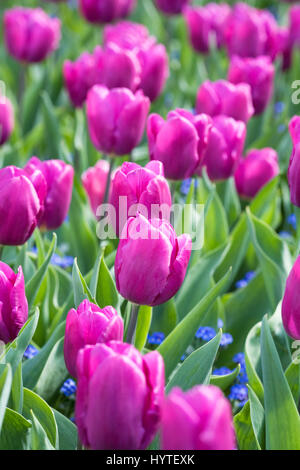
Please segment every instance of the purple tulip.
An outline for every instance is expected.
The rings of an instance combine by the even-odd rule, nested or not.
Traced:
[[[213,119],[213,125],[209,137],[207,146],[202,164],[198,172],[201,175],[202,168],[205,167],[209,178],[214,181],[223,180],[228,178],[233,175],[239,160],[242,154],[246,135],[246,128],[245,123],[241,121],[237,121],[232,118],[225,116],[218,116]]]
[[[118,45],[121,49],[126,50],[135,55],[140,65],[140,82],[139,87],[152,102],[159,96],[167,80],[169,71],[168,64],[168,58],[166,48],[161,44],[157,44],[155,38],[150,36],[148,30],[142,25],[125,21],[113,26],[106,26],[104,32],[104,42],[107,47],[112,44]]]
[[[218,387],[210,385],[201,385],[194,387],[186,392],[184,392],[179,388],[173,388],[171,392],[164,402],[162,420],[162,448],[165,450],[233,450],[235,447],[235,437],[232,414],[230,403]]]
[[[300,116],[294,116],[291,120],[289,124],[289,130],[291,135],[293,146],[293,150],[290,159],[288,171],[288,179],[290,191],[291,201],[293,205],[300,207],[300,144]]]
[[[129,90],[125,88],[116,88],[110,91],[105,87],[100,85],[96,85],[89,91],[87,99],[87,109],[88,125],[91,139],[95,147],[100,151],[108,154],[125,155],[130,153],[139,143],[143,135],[147,116],[150,105],[149,99],[139,90],[134,94]]]
[[[164,13],[170,15],[176,14],[180,14],[183,11],[184,7],[192,0],[154,0],[156,7]]]
[[[224,34],[224,30],[230,11],[229,5],[225,4],[208,3],[208,4],[202,7],[189,7],[185,8],[184,13],[189,33],[190,40],[193,47],[197,52],[204,53],[208,53],[211,45],[211,38],[215,38],[216,45],[219,47],[223,46],[225,41]]]
[[[0,96],[0,146],[4,144],[9,138],[13,130],[14,126],[14,114],[12,105],[9,99],[3,96]]]
[[[96,82],[97,84],[95,69],[96,69],[95,58],[92,54],[85,52],[74,62],[68,60],[64,62],[63,69],[64,82],[70,99],[75,107],[82,107],[82,106],[86,99],[88,91]]]
[[[240,196],[244,198],[252,198],[260,191],[262,187],[272,179],[279,174],[279,169],[277,152],[271,148],[265,148],[258,150],[254,149],[248,152],[245,159],[241,159],[234,175],[237,190]]]
[[[179,180],[187,178],[193,175],[201,163],[205,152],[212,123],[211,118],[205,114],[201,114],[196,116],[189,112],[181,109],[178,109],[169,113],[167,117],[167,121],[157,114],[150,115],[148,120],[147,129],[150,156],[151,160],[160,160],[164,165],[164,169],[166,177],[173,180]]]
[[[42,61],[57,48],[60,40],[60,20],[56,18],[51,18],[40,8],[33,9],[18,7],[4,11],[4,33],[6,46],[9,52],[15,59],[29,63],[33,63]]]
[[[300,300],[299,296],[300,274],[300,256],[298,256],[290,272],[286,282],[285,290],[283,299],[282,304],[282,319],[283,325],[288,335],[294,339],[299,340],[300,338]]]
[[[225,115],[244,122],[247,123],[248,121],[254,113],[250,86],[246,83],[242,83],[235,85],[225,80],[219,80],[215,82],[205,81],[200,87],[197,94],[196,103],[196,109],[197,113],[205,113],[211,116]]]
[[[101,309],[96,305],[85,299],[78,307],[77,310],[73,309],[69,311],[66,321],[66,327],[64,343],[64,355],[66,366],[69,372],[73,377],[77,377],[76,368],[77,355],[80,349],[87,345],[94,345],[98,343],[106,343],[112,340],[123,341],[123,321],[114,308],[110,306]]]
[[[290,30],[290,29],[285,27],[282,27],[278,28],[278,33],[279,55],[280,53],[282,64],[281,62],[281,67],[283,71],[288,70],[291,66],[292,61],[293,45],[294,45],[291,39]]]
[[[154,306],[165,302],[176,294],[184,280],[191,252],[191,237],[185,234],[177,237],[173,228],[166,220],[154,219],[147,220],[143,215],[139,214],[135,217],[129,218],[122,232],[116,255],[115,268],[116,286],[121,295],[132,302],[142,305]]]
[[[290,36],[292,44],[294,44],[298,46],[300,45],[300,7],[299,5],[295,5],[290,8],[289,13],[289,22]]]
[[[136,6],[136,0],[80,0],[80,10],[82,14],[86,20],[92,23],[105,23],[113,21],[122,18],[127,17]]]
[[[34,171],[30,176],[24,171],[19,168],[10,166],[0,169],[0,218],[1,222],[0,231],[0,245],[22,245],[28,240],[36,227],[43,211],[43,207],[46,191],[46,183],[41,171]]]
[[[129,216],[135,216],[137,212],[147,211],[143,215],[147,218],[154,218],[153,212],[158,206],[162,208],[162,214],[157,214],[156,217],[160,216],[169,219],[170,209],[172,202],[171,194],[168,183],[164,176],[163,166],[161,162],[157,161],[151,161],[144,168],[135,163],[124,162],[120,168],[114,174],[111,184],[110,202],[114,207],[116,211],[116,234],[120,234]],[[125,213],[123,213],[122,202],[121,198],[126,198],[126,204]]]
[[[273,93],[274,80],[275,72],[275,68],[269,57],[265,56],[254,58],[242,58],[235,56],[231,60],[228,76],[229,81],[236,84],[243,82],[250,85],[255,114],[259,114],[262,113],[271,100]]]
[[[109,163],[104,160],[99,160],[94,167],[89,168],[83,173],[82,178],[82,182],[87,194],[89,199],[90,205],[95,216],[96,216],[97,208],[103,203],[109,171]]]
[[[148,446],[158,429],[164,392],[164,365],[163,360],[159,353],[155,351],[143,355],[131,345],[115,341],[104,344],[98,344],[94,346],[87,346],[79,352],[77,361],[78,383],[75,411],[80,440],[87,447],[97,450],[143,450]]]
[[[54,230],[60,227],[66,218],[69,208],[72,196],[74,170],[71,166],[60,160],[53,160],[41,161],[36,157],[32,157],[25,166],[24,170],[30,175],[38,169],[43,175],[47,184],[47,191],[44,203],[44,210],[39,222],[39,226],[47,230]]]
[[[8,265],[0,261],[0,340],[6,343],[13,341],[17,337],[19,332],[28,319],[28,305],[25,293],[25,288],[23,272],[21,265],[18,269],[17,275]]]

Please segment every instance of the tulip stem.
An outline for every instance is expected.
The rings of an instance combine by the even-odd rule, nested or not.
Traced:
[[[26,84],[26,71],[27,69],[25,64],[21,63],[20,65],[19,74],[18,93],[18,97],[19,115],[21,126],[23,126],[23,101]]]
[[[126,341],[127,343],[134,344],[138,315],[139,309],[139,305],[132,303],[132,307],[131,311],[130,318],[127,330]]]
[[[111,176],[114,164],[114,162],[113,158],[109,158],[109,172],[107,176],[107,178],[105,192],[103,203],[106,204],[108,203],[110,186],[111,180]]]
[[[0,262],[2,257],[2,256],[4,248],[4,246],[2,245],[0,245]]]

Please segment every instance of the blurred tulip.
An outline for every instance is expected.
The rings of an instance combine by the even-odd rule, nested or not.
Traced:
[[[154,0],[156,7],[164,13],[167,14],[171,15],[176,14],[180,14],[184,8],[191,0]]]
[[[9,138],[13,130],[14,126],[14,114],[12,105],[9,99],[5,97],[0,95],[0,146],[4,144]]]
[[[19,266],[17,275],[7,264],[0,261],[0,341],[7,343],[14,340],[23,326],[26,322],[28,317],[28,305],[25,293],[25,288],[23,272],[21,266]]]
[[[95,70],[95,59],[93,55],[85,52],[79,57],[76,61],[72,62],[68,60],[64,62],[63,69],[63,73],[65,85],[68,92],[69,97],[71,101],[75,107],[81,107],[85,101],[87,96],[88,90],[96,83]]]
[[[230,403],[218,387],[210,385],[201,385],[194,387],[186,392],[183,392],[180,388],[174,387],[166,399],[163,407],[162,424],[162,448],[165,450],[234,450],[235,446],[235,435],[231,408]]]
[[[148,446],[158,429],[164,392],[164,365],[163,360],[159,353],[154,351],[143,355],[132,346],[128,344],[114,341],[104,344],[98,344],[94,346],[87,346],[79,352],[77,361],[78,385],[75,411],[80,440],[87,447],[97,450],[143,450]]]
[[[282,28],[278,28],[278,40],[279,48],[281,59],[281,67],[283,71],[288,70],[290,67],[292,63],[293,43],[291,39],[290,30],[289,28],[281,27]]]
[[[299,5],[295,5],[290,8],[289,13],[289,22],[290,36],[292,44],[294,44],[298,46],[300,46],[300,7]]]
[[[158,161],[151,161],[144,168],[135,163],[124,162],[120,168],[114,174],[111,184],[110,204],[113,205],[116,211],[116,232],[118,236],[121,233],[129,215],[134,217],[138,211],[142,211],[141,205],[147,210],[147,214],[143,214],[148,218],[152,218],[151,213],[159,206],[164,205],[163,209],[167,209],[159,216],[169,218],[172,201],[171,195],[168,183],[164,176],[164,172],[162,163]],[[122,208],[120,205],[120,198],[126,197],[126,213],[122,213]],[[131,213],[134,208],[135,213]],[[120,224],[120,219],[124,222]]]
[[[142,25],[135,23],[123,21],[113,26],[106,26],[104,30],[104,42],[107,47],[113,44],[118,45],[121,49],[126,50],[135,55],[140,65],[140,82],[139,87],[152,102],[159,96],[167,80],[169,71],[168,64],[168,58],[165,46],[161,44],[157,44],[155,38],[150,36],[146,27]]]
[[[69,311],[66,321],[66,327],[64,343],[64,355],[66,366],[72,377],[77,377],[76,368],[77,355],[80,349],[87,345],[94,345],[98,343],[106,343],[112,340],[123,341],[123,321],[114,308],[110,306],[101,309],[96,305],[85,299],[78,307],[77,310],[73,309]]]
[[[178,180],[187,178],[193,175],[201,163],[205,152],[212,123],[211,118],[205,114],[195,115],[182,109],[178,109],[169,113],[167,117],[167,121],[157,114],[150,115],[148,120],[147,129],[150,156],[151,160],[160,160],[163,164],[166,177],[173,180]]]
[[[136,0],[79,0],[80,10],[82,14],[86,20],[92,23],[105,23],[113,21],[117,19],[123,18],[129,15],[136,5]]]
[[[197,113],[205,113],[211,116],[225,115],[244,122],[247,123],[248,121],[254,113],[250,86],[246,83],[242,83],[235,85],[225,80],[219,80],[215,82],[205,81],[200,87],[197,94],[196,103],[196,109]]]
[[[38,169],[43,175],[47,184],[47,191],[44,203],[44,210],[39,222],[39,226],[47,230],[54,230],[60,227],[64,221],[67,215],[71,201],[72,195],[74,170],[71,166],[60,160],[52,159],[54,160],[41,161],[36,157],[32,157],[25,166],[24,170],[29,174]]]
[[[138,91],[134,94],[129,90],[125,88],[116,88],[110,91],[105,87],[100,85],[96,85],[89,91],[87,99],[87,112],[89,132],[92,141],[94,145],[98,150],[109,154],[122,155],[129,154],[140,142],[143,135],[147,116],[150,105],[149,99],[143,95],[142,91]]]
[[[300,207],[300,144],[300,116],[294,116],[291,120],[289,124],[289,129],[292,140],[293,146],[292,154],[291,154],[288,171],[288,180],[290,191],[291,202],[296,206]]]
[[[260,191],[262,187],[272,179],[279,174],[279,169],[277,152],[271,148],[265,148],[258,150],[252,150],[248,152],[245,159],[241,159],[234,175],[236,187],[239,195],[245,198],[252,198]]]
[[[28,8],[17,7],[5,11],[4,16],[4,34],[6,46],[8,51],[15,59],[29,63],[33,63],[42,61],[57,48],[60,40],[60,20],[56,18],[50,18],[41,8],[32,9]]]
[[[0,169],[0,218],[1,222],[0,229],[0,245],[23,245],[30,237],[37,225],[42,213],[46,189],[46,184],[41,172],[37,171],[30,176],[24,171],[19,168],[10,166]]]
[[[272,98],[275,72],[275,68],[269,57],[265,56],[254,58],[242,58],[235,56],[231,60],[228,76],[229,81],[236,84],[241,83],[247,83],[250,85],[255,114],[259,114],[263,112]]]
[[[214,181],[226,179],[233,175],[239,160],[242,154],[246,135],[246,127],[243,121],[237,121],[232,118],[225,116],[218,116],[213,119],[213,125],[209,137],[207,147],[202,164],[198,172],[201,175],[202,168],[205,167],[209,178]]]
[[[285,290],[283,299],[282,304],[282,319],[283,325],[288,335],[294,339],[299,340],[300,338],[300,300],[299,296],[300,274],[300,256],[298,256],[290,272],[286,282]]]
[[[91,207],[94,214],[96,217],[97,208],[104,202],[104,198],[109,170],[109,163],[104,160],[99,160],[94,167],[89,168],[83,173],[82,178],[82,182],[88,196]]]
[[[123,297],[136,304],[154,306],[165,302],[175,295],[181,286],[184,279],[191,252],[191,237],[185,234],[177,237],[173,228],[168,222],[158,219],[147,219],[139,213],[135,218],[129,218],[122,232],[116,255],[115,266],[115,273],[117,289]]]

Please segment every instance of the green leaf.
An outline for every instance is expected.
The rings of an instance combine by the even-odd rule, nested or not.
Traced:
[[[211,375],[210,380],[210,384],[213,385],[217,386],[224,391],[225,391],[232,385],[239,373],[241,368],[239,363],[237,368],[233,370],[230,374],[222,375],[223,376],[215,375]]]
[[[31,420],[32,424],[31,439],[31,450],[55,450],[53,446],[51,444],[48,438],[44,429],[41,425],[39,421],[32,410],[30,410]]]
[[[248,390],[250,405],[250,411],[251,421],[256,440],[260,449],[265,449],[265,426],[264,409],[260,401],[255,393],[248,384]]]
[[[166,337],[175,327],[177,323],[178,316],[175,302],[173,297],[170,300],[164,303],[153,308],[152,315],[151,332],[163,332]]]
[[[146,306],[140,306],[139,309],[137,321],[137,325],[135,337],[135,346],[138,350],[142,350],[145,345],[147,341],[147,338],[151,323],[152,315],[152,307]]]
[[[75,307],[78,308],[79,304],[84,300],[87,299],[91,302],[96,303],[96,301],[93,297],[91,293],[83,276],[80,271],[77,263],[77,259],[75,258],[73,266],[72,276],[73,280],[74,298]]]
[[[235,415],[234,420],[234,424],[238,446],[239,450],[259,450],[260,448],[259,444],[255,435],[254,432],[251,420],[250,401],[247,401],[240,412]]]
[[[22,369],[22,360],[18,365],[17,369],[14,375],[11,390],[11,395],[10,397],[8,407],[22,414],[23,402],[23,390]]]
[[[5,409],[7,405],[10,394],[12,383],[12,373],[11,368],[9,364],[0,364],[0,435],[1,433],[1,429],[5,413]]]
[[[56,421],[58,430],[59,440],[59,450],[76,450],[77,446],[78,437],[77,433],[77,429],[70,419],[67,418],[55,409],[51,411],[53,411]]]
[[[29,444],[31,427],[31,423],[18,413],[8,408],[6,408],[5,414],[0,435],[0,450],[29,450]]]
[[[295,401],[296,405],[299,403],[300,395],[300,365],[299,363],[291,362],[287,369],[285,371],[285,376],[289,385],[290,389]]]
[[[41,95],[42,99],[42,107],[43,111],[45,139],[47,144],[48,156],[57,156],[61,154],[60,130],[57,117],[55,111],[55,109],[47,92],[43,91]]]
[[[174,387],[178,386],[183,390],[187,390],[198,384],[209,384],[212,369],[220,343],[222,332],[220,331],[215,337],[206,344],[196,350],[187,357],[172,376],[166,388],[167,393]]]
[[[119,306],[119,296],[112,277],[109,270],[106,265],[103,254],[102,254],[94,270],[94,271],[91,283],[91,291],[93,296],[96,300],[100,308],[104,308],[106,306],[112,306],[116,308]]]
[[[261,323],[257,323],[249,332],[246,340],[245,347],[245,357],[246,369],[249,383],[252,389],[259,399],[263,405],[264,402],[264,391],[260,376],[262,375],[261,366],[260,341],[261,327]]]

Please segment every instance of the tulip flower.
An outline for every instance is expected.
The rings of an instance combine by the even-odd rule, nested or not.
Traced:
[[[34,9],[19,7],[4,11],[4,34],[6,46],[9,53],[17,60],[28,63],[33,63],[42,61],[57,48],[60,40],[60,20],[56,18],[51,18],[40,8]]]
[[[0,146],[4,144],[9,138],[13,130],[14,126],[14,114],[12,105],[9,99],[5,97],[0,95]]]
[[[95,69],[96,68],[94,55],[84,52],[74,63],[69,60],[65,61],[63,67],[63,73],[65,85],[70,99],[75,107],[81,107],[86,99],[88,91],[96,82],[97,84]]]
[[[85,299],[78,307],[77,310],[71,309],[67,315],[65,336],[64,343],[64,355],[66,366],[69,372],[73,377],[77,377],[76,368],[77,355],[80,349],[87,345],[94,345],[98,343],[105,343],[114,340],[123,341],[123,321],[114,308],[110,306],[101,309],[96,305]]]
[[[42,216],[39,221],[39,226],[47,230],[54,230],[60,227],[66,218],[70,204],[72,195],[74,171],[71,165],[69,165],[60,160],[52,160],[42,161],[35,157],[32,157],[24,168],[27,173],[30,174],[36,170],[39,170],[44,176],[47,186],[47,191],[44,203],[44,210]]]
[[[209,137],[207,146],[202,163],[198,171],[201,176],[202,167],[205,167],[209,178],[214,181],[223,180],[228,178],[233,175],[243,151],[244,144],[246,136],[246,127],[243,121],[237,121],[232,118],[225,116],[218,116],[213,119],[213,125]]]
[[[88,93],[87,102],[87,114],[89,131],[91,139],[94,145],[98,150],[109,154],[124,155],[129,154],[139,143],[143,135],[147,116],[149,109],[150,103],[148,98],[144,96],[142,92],[138,91],[134,94],[129,90],[125,88],[117,88],[110,90],[103,86],[99,85],[95,85]]]
[[[115,273],[117,289],[123,297],[136,304],[154,306],[165,302],[176,294],[184,280],[191,252],[191,237],[186,234],[177,237],[173,228],[166,220],[154,219],[147,220],[143,215],[139,214],[135,217],[130,217],[123,229],[117,251],[115,263]]]
[[[258,150],[252,150],[248,152],[245,159],[241,159],[234,175],[237,190],[241,197],[246,198],[252,198],[260,191],[262,187],[272,179],[279,174],[279,168],[277,152],[271,148],[265,148]]]
[[[299,47],[300,43],[300,30],[299,32],[300,24],[300,7],[299,5],[295,5],[290,8],[289,13],[289,21],[290,25],[289,26],[291,42]]]
[[[183,11],[184,7],[192,0],[154,0],[156,7],[164,13],[170,15],[179,14]]]
[[[187,178],[193,175],[201,163],[207,146],[209,133],[212,125],[212,121],[210,117],[204,114],[196,116],[185,110],[178,109],[169,113],[166,122],[160,115],[153,114],[149,116],[147,127],[147,131],[149,146],[149,151],[151,160],[160,160],[164,165],[164,169],[166,177],[173,180],[178,180]]]
[[[211,38],[214,38],[217,46],[220,47],[224,45],[224,30],[230,11],[229,5],[224,4],[209,3],[202,7],[186,7],[184,10],[184,14],[188,29],[190,40],[193,47],[197,52],[204,53],[208,53],[210,50],[211,42]]]
[[[87,194],[89,199],[90,205],[95,216],[96,216],[97,209],[104,201],[105,192],[106,188],[109,171],[109,163],[104,160],[99,160],[94,167],[89,168],[83,173],[82,178],[82,182]]]
[[[283,299],[282,304],[282,319],[283,325],[288,335],[294,339],[300,340],[300,306],[299,297],[300,269],[300,256],[298,256],[290,272],[286,282],[285,290]]]
[[[229,81],[236,84],[241,83],[247,83],[250,85],[255,114],[261,114],[267,106],[272,98],[275,72],[275,68],[269,57],[265,56],[254,58],[242,58],[235,56],[231,60],[228,76]]]
[[[131,345],[115,341],[104,344],[98,344],[94,346],[87,346],[79,352],[77,362],[78,383],[75,412],[80,441],[85,446],[95,450],[143,450],[148,446],[158,429],[164,392],[164,365],[163,360],[159,353],[155,351],[143,355]]]
[[[162,420],[162,448],[165,450],[233,450],[235,447],[235,437],[232,414],[230,403],[218,387],[210,385],[200,385],[194,387],[186,392],[177,387],[172,389],[169,395],[165,400],[163,407]]]
[[[291,201],[293,205],[300,207],[300,145],[299,147],[300,139],[300,116],[294,116],[291,120],[289,124],[289,130],[291,135],[293,146],[292,154],[291,154],[288,171],[288,179],[290,191]]]
[[[129,215],[134,217],[138,211],[146,211],[145,217],[150,218],[154,218],[153,212],[158,206],[162,208],[162,212],[161,217],[169,218],[170,210],[172,203],[171,195],[168,183],[164,176],[163,166],[161,162],[157,161],[151,161],[143,169],[139,164],[124,162],[121,167],[114,174],[111,184],[110,202],[114,207],[116,211],[116,230],[117,234],[121,233]],[[121,198],[126,198],[126,213],[122,214]],[[120,226],[120,218],[123,218],[123,222]],[[156,217],[160,216],[157,213]]]
[[[196,103],[196,109],[197,113],[205,113],[211,116],[224,115],[232,117],[237,120],[247,123],[248,121],[254,113],[250,86],[246,83],[241,83],[236,86],[225,80],[219,80],[215,82],[205,81],[200,87],[197,94]]]
[[[23,245],[30,237],[37,225],[42,213],[46,190],[46,183],[43,176],[40,171],[34,171],[30,176],[24,171],[14,166],[8,166],[0,170],[0,218],[1,222],[0,229],[0,245]]]
[[[7,343],[12,341],[17,337],[19,332],[28,319],[28,305],[25,293],[25,286],[23,273],[21,265],[18,269],[17,275],[8,265],[0,261],[0,341]]]
[[[80,0],[80,10],[82,14],[86,20],[92,23],[105,23],[113,21],[117,19],[123,18],[129,15],[134,8],[136,4],[136,0]]]

